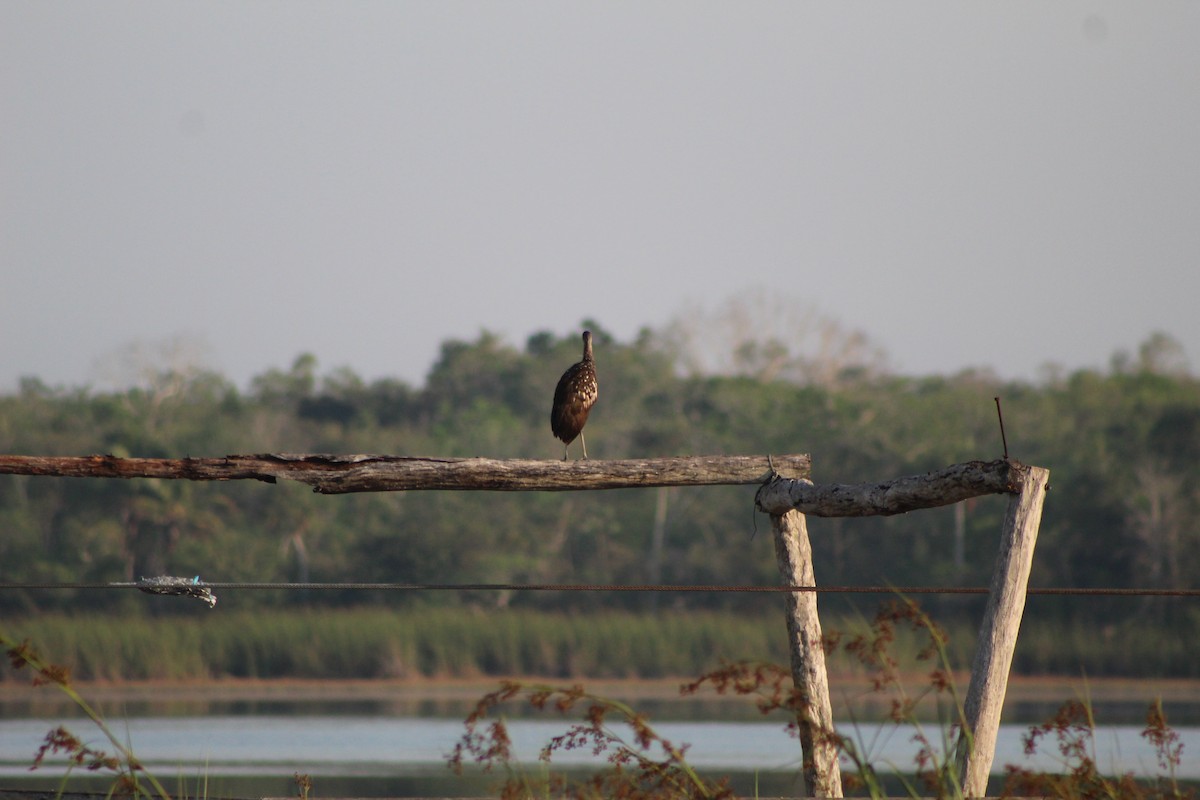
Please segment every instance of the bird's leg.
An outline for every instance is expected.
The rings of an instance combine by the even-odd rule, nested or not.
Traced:
[[[569,445],[564,445],[564,455],[563,460],[567,462],[569,455]]]
[[[583,452],[583,459],[588,459],[586,448],[586,441],[581,430],[579,437],[581,441]]]

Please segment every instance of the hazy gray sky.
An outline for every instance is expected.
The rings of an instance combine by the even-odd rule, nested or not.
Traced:
[[[1160,329],[1179,339],[1197,367],[1200,347],[1200,3],[495,2],[7,2],[0,17],[0,391],[33,374],[53,384],[99,381],[103,361],[132,342],[157,343],[179,336],[208,344],[207,363],[239,382],[310,350],[325,369],[346,365],[368,378],[396,376],[420,383],[443,340],[494,330],[519,346],[534,330],[573,332],[589,316],[623,339],[695,306],[763,288],[868,332],[903,373],[935,373],[988,365],[1003,375],[1031,377],[1044,362],[1096,367]]]

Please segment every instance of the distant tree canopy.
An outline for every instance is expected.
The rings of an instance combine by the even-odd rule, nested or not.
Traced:
[[[1200,574],[1200,390],[1175,340],[1158,334],[1108,370],[1053,375],[1041,383],[1003,382],[982,373],[921,377],[891,376],[872,358],[844,361],[856,340],[831,350],[841,367],[832,371],[815,356],[784,356],[765,345],[720,374],[695,368],[680,357],[680,332],[644,332],[622,343],[592,320],[601,393],[586,433],[593,458],[811,452],[816,481],[876,481],[1002,453],[992,396],[1002,396],[1010,453],[1020,460],[1050,468],[1052,481],[1033,574],[1033,585],[1182,588]],[[664,550],[651,558],[657,490],[521,494],[422,492],[322,497],[299,486],[0,477],[0,582],[108,582],[160,574],[199,575],[212,581],[575,582],[774,583],[778,580],[770,538],[757,535],[749,486],[668,489]],[[391,379],[366,382],[346,368],[322,373],[311,354],[257,376],[244,392],[214,372],[172,369],[144,375],[138,386],[119,391],[48,387],[34,377],[0,400],[0,451],[44,455],[214,456],[254,452],[364,452],[417,455],[558,458],[562,450],[549,431],[549,407],[556,379],[579,355],[578,331],[535,334],[520,349],[485,331],[473,341],[446,341],[422,388]],[[810,521],[818,579],[822,584],[986,585],[1006,500],[997,496],[969,503],[964,516],[946,508],[885,519]],[[1188,606],[1173,601],[1063,600],[1038,606],[1062,617],[1138,617],[1162,625],[1188,615]],[[502,598],[452,595],[388,597],[388,602],[495,603],[543,607],[636,606],[641,596],[516,593]],[[135,606],[137,598],[121,593],[0,591],[0,611]],[[282,593],[244,591],[222,599],[223,605],[264,606],[298,602]],[[686,594],[669,601],[690,607],[739,608],[745,596]],[[298,598],[305,603],[345,604],[383,601],[382,597],[346,592]],[[976,607],[949,599],[928,601],[949,611]]]

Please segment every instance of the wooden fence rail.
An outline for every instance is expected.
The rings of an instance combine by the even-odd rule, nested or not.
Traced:
[[[292,480],[311,485],[316,492],[327,494],[409,490],[563,491],[672,486],[760,484],[776,473],[795,478],[808,477],[812,459],[807,455],[760,456],[700,456],[646,459],[562,461],[471,458],[440,458],[376,455],[258,454],[181,459],[123,458],[107,455],[58,457],[11,455],[0,455],[0,474],[103,478],[152,478],[203,481],[258,480],[274,484],[277,480]]]
[[[1028,469],[1015,460],[1000,459],[992,461],[970,461],[923,474],[898,478],[878,483],[844,484],[817,484],[780,473],[761,487],[756,496],[756,506],[768,514],[781,514],[793,509],[812,516],[833,517],[889,516],[925,508],[938,507],[989,494],[1015,494],[1021,491]]]

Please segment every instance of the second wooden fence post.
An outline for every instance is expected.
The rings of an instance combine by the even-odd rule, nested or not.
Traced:
[[[1050,471],[1039,467],[1028,467],[1020,493],[1011,497],[1006,517],[964,707],[964,716],[971,735],[960,735],[957,751],[957,763],[965,797],[984,797],[995,753],[998,730],[1012,661],[1027,594],[1027,588]]]
[[[827,673],[815,592],[792,592],[787,594],[787,622],[793,681],[805,701],[806,719],[798,720],[803,757],[803,771],[807,792],[814,797],[843,797],[837,746],[833,738],[834,730]],[[812,552],[804,516],[793,509],[781,515],[772,515],[772,529],[779,569],[784,586],[815,586]]]

